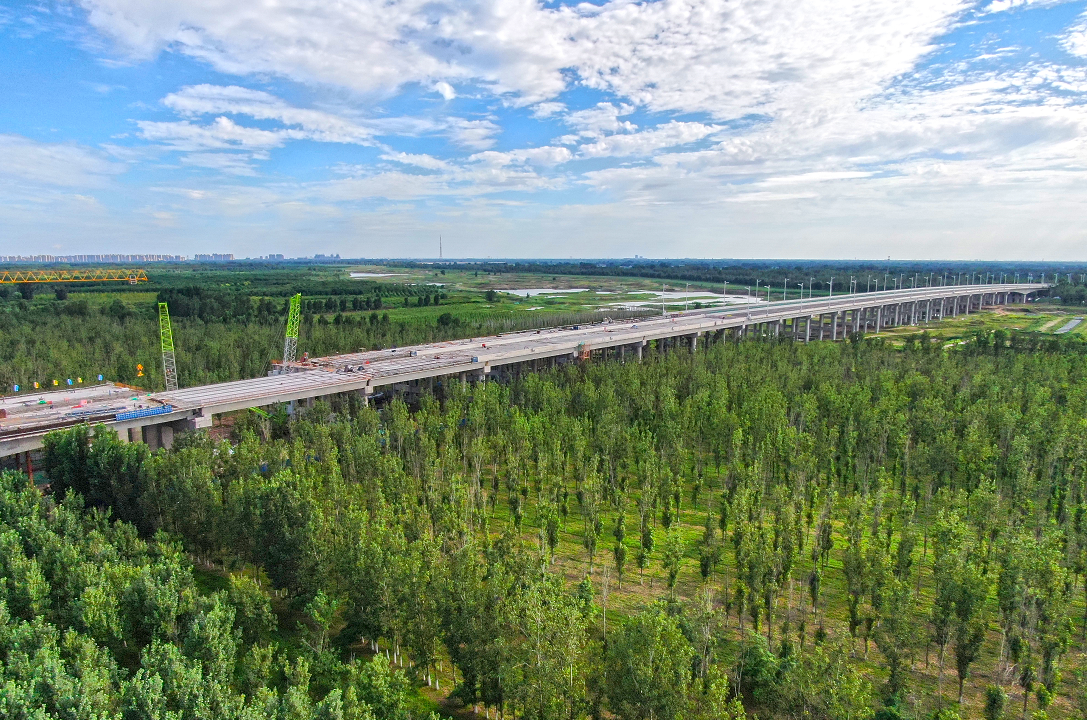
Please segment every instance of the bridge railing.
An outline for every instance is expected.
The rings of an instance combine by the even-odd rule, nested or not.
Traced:
[[[1036,292],[1050,286],[1040,284],[1002,284],[998,285],[967,285],[939,286],[902,290],[893,290],[843,294],[839,296],[811,299],[781,300],[759,305],[750,305],[743,309],[732,307],[715,309],[710,313],[737,318],[763,319],[781,314],[782,310],[800,310],[802,314],[815,314],[839,310],[844,306],[848,308],[881,305],[941,298],[1005,292],[1026,293]]]

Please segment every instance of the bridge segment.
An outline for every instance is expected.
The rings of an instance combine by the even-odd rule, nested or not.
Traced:
[[[70,393],[45,393],[46,403],[37,395],[0,399],[0,438],[0,457],[40,449],[43,436],[52,429],[86,422],[103,423],[115,429],[123,440],[143,440],[153,447],[171,446],[174,432],[211,426],[213,415],[254,407],[303,402],[340,393],[359,393],[364,402],[378,391],[419,389],[420,384],[442,378],[475,381],[603,355],[641,358],[646,348],[697,347],[700,338],[720,340],[725,337],[786,336],[802,341],[833,340],[899,325],[918,325],[992,306],[1024,301],[1049,285],[1031,283],[951,286],[850,294],[833,297],[770,302],[693,311],[643,319],[509,333],[502,335],[310,359],[279,366],[269,376],[142,395],[105,386],[97,397],[93,390],[76,404],[66,401]]]

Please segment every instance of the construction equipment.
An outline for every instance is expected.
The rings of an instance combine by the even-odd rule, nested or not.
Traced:
[[[283,365],[295,362],[296,357],[299,329],[301,294],[300,292],[291,298],[290,303],[283,357]]]
[[[143,269],[103,269],[99,268],[80,270],[36,270],[14,271],[0,271],[0,284],[79,282],[118,281],[126,281],[132,285],[148,281],[146,273]]]
[[[158,302],[161,345],[166,389],[167,392],[178,390],[178,382],[172,330],[167,303]]]

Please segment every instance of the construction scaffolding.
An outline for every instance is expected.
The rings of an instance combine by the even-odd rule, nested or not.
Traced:
[[[160,333],[166,392],[177,391],[178,385],[176,363],[172,330],[167,303],[158,302],[159,312]]]

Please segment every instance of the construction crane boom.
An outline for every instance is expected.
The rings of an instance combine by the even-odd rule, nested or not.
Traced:
[[[301,294],[300,292],[291,298],[286,333],[283,358],[283,363],[286,364],[294,362],[296,358],[299,329]]]
[[[116,281],[127,281],[130,285],[148,281],[146,273],[143,269],[100,269],[66,270],[38,270],[0,271],[0,284],[79,282]]]
[[[178,390],[178,382],[172,330],[167,303],[158,302],[161,345],[166,389],[167,392]]]

